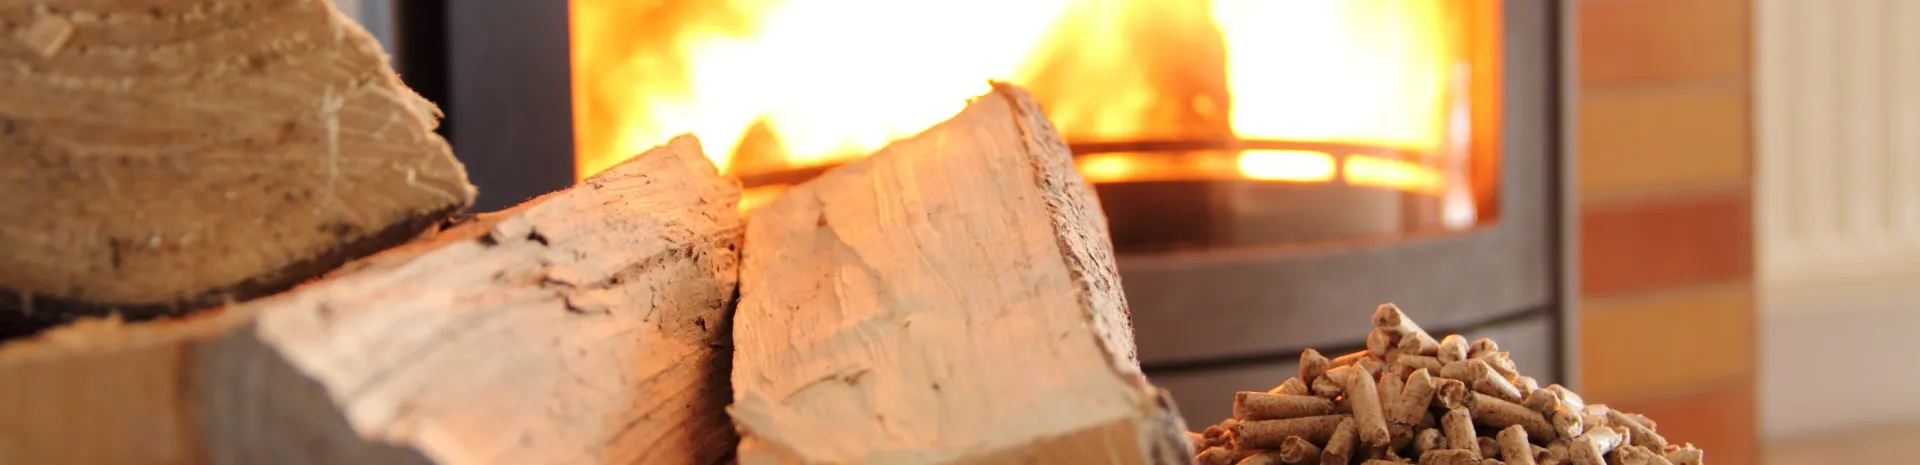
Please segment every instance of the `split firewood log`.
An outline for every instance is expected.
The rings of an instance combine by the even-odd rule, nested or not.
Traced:
[[[736,317],[732,415],[742,435],[740,463],[1186,463],[1193,448],[1169,399],[1141,376],[1102,212],[1089,186],[1075,173],[1068,149],[1024,90],[998,83],[952,119],[798,186],[753,214],[743,255],[741,299]]]
[[[189,317],[134,323],[90,319],[0,347],[0,462],[28,464],[355,464],[368,463],[495,464],[716,463],[731,454],[736,444],[728,416],[729,308],[737,282],[737,252],[744,230],[737,212],[738,184],[719,175],[692,137],[684,136],[566,189],[348,265],[329,276],[281,294]]]
[[[136,319],[225,304],[275,293],[359,257],[402,243],[471,203],[476,193],[444,140],[433,133],[440,111],[399,82],[378,42],[326,1],[158,0],[119,2],[46,0],[0,4],[0,27],[12,31],[0,51],[0,157],[0,337],[5,338],[87,315],[119,314]]]

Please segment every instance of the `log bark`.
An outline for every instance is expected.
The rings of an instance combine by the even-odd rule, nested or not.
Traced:
[[[1104,218],[1090,187],[1075,173],[1068,149],[1024,91],[998,83],[992,93],[975,99],[954,118],[796,187],[752,215],[742,267],[742,293],[736,327],[733,416],[743,436],[738,454],[742,463],[1187,463],[1184,427],[1169,400],[1141,376]]]
[[[0,295],[0,337],[18,335],[83,316],[118,314],[131,318],[171,315],[277,293],[356,258],[402,243],[470,204],[476,193],[444,140],[433,133],[440,111],[398,81],[377,41],[326,2],[279,0],[153,0],[134,2],[46,0],[0,5],[0,27],[20,33],[9,38],[24,46],[0,47],[0,129]]]
[[[715,463],[730,455],[736,443],[723,407],[728,403],[728,305],[736,289],[737,251],[744,229],[736,210],[738,184],[720,176],[688,135],[565,190],[350,264],[332,275],[278,295],[181,319],[128,324],[113,320],[87,320],[0,348],[0,462],[120,464],[274,464]]]

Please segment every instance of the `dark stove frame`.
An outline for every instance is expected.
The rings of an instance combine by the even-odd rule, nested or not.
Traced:
[[[1156,383],[1171,390],[1191,421],[1208,423],[1222,416],[1234,390],[1264,389],[1287,377],[1302,347],[1331,352],[1360,349],[1373,305],[1392,300],[1411,312],[1431,331],[1493,336],[1514,352],[1523,371],[1538,374],[1542,382],[1573,383],[1575,332],[1570,147],[1567,141],[1566,76],[1570,76],[1570,8],[1564,1],[1502,0],[1503,83],[1500,220],[1468,231],[1375,240],[1123,255],[1119,262],[1132,312],[1143,366]],[[444,130],[481,191],[479,210],[499,209],[572,183],[573,140],[566,10],[555,3],[502,0],[405,0],[391,22],[399,28],[388,32],[402,76],[447,112]]]

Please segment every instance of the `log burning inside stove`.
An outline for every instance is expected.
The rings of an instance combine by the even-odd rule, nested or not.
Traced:
[[[1299,242],[1472,227],[1497,209],[1498,12],[1492,1],[1218,1],[1084,0],[919,3],[908,10],[884,1],[795,0],[760,4],[735,2],[575,0],[572,21],[577,175],[586,176],[680,130],[698,134],[715,160],[749,187],[747,209],[796,182],[948,117],[989,78],[1006,79],[1031,89],[1073,147],[1082,176],[1098,185],[1120,251]]]

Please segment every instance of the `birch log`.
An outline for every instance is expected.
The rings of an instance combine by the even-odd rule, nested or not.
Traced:
[[[39,0],[0,3],[0,28],[11,32],[0,44],[0,180],[0,340],[87,315],[121,314],[132,318],[171,315],[279,292],[356,258],[400,244],[471,203],[475,192],[443,139],[433,133],[440,111],[398,81],[377,41],[326,1],[270,0],[145,0],[141,1]]]
[[[570,188],[350,264],[330,276],[287,292],[179,321],[159,320],[135,324],[90,319],[0,348],[0,463],[43,464],[417,464],[711,464],[730,456],[736,442],[726,415],[729,309],[737,280],[737,250],[744,231],[737,213],[738,184],[719,176],[692,138],[684,136]]]
[[[990,94],[977,98],[952,119],[792,189],[752,216],[742,268],[742,295],[735,328],[734,419],[742,437],[740,463],[1187,463],[1189,448],[1182,423],[1164,393],[1146,383],[1139,370],[1128,317],[1102,213],[1089,186],[1078,177],[1065,144],[1024,91],[999,83]]]

